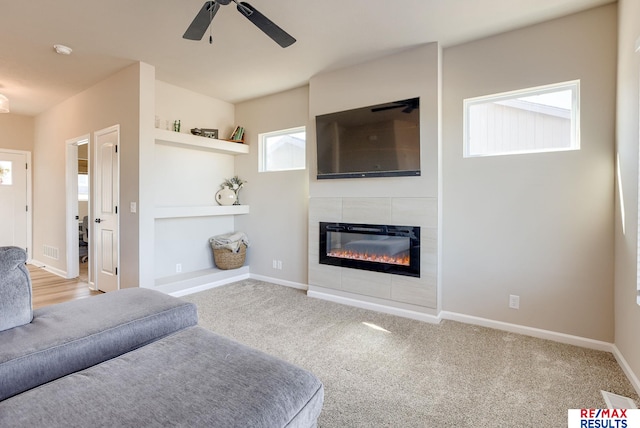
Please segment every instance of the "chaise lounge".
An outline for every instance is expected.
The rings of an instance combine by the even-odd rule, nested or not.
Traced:
[[[16,247],[0,247],[0,396],[0,427],[63,427],[90,426],[94,427],[199,426],[226,427],[315,427],[322,408],[324,393],[323,385],[312,373],[198,326],[196,305],[152,290],[129,289],[33,310],[31,304],[31,281],[25,265],[26,253]]]

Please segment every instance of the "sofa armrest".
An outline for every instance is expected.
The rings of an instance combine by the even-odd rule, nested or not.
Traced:
[[[34,387],[118,356],[190,326],[197,325],[197,311],[194,304],[153,290],[136,288],[123,290],[37,309],[32,322],[0,333],[0,401]]]
[[[32,304],[31,281],[29,273],[25,265],[26,259],[26,253],[24,249],[12,246],[0,247],[0,331],[7,330],[22,325],[30,323],[33,317]]]

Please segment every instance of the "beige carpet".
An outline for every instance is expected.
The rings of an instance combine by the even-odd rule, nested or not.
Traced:
[[[319,422],[320,427],[561,427],[567,425],[567,408],[605,408],[600,390],[631,397],[638,403],[638,397],[611,354],[471,325],[448,321],[435,325],[309,298],[302,291],[254,280],[247,280],[184,297],[198,305],[200,325],[291,362],[314,372],[325,384],[325,403]]]

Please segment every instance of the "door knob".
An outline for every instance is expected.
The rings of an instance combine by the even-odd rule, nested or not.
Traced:
[[[101,223],[102,220],[99,218],[97,218],[93,221],[96,223]]]

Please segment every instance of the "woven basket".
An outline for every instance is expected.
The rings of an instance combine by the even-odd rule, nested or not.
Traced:
[[[245,263],[246,251],[247,248],[245,244],[241,244],[239,252],[235,253],[229,249],[225,248],[214,248],[212,244],[212,248],[215,265],[221,270],[235,269],[240,267]]]

